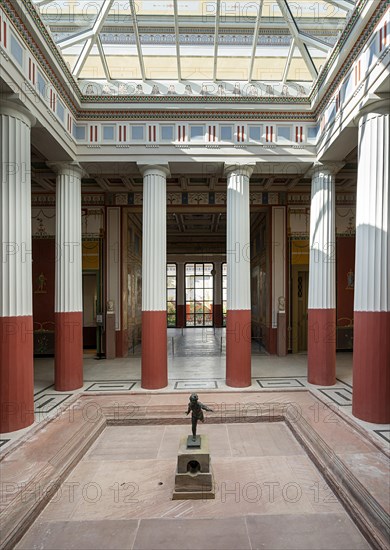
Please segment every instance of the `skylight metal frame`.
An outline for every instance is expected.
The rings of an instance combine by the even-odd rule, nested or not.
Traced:
[[[252,80],[253,71],[256,54],[257,46],[262,18],[262,14],[263,4],[264,0],[259,0],[259,10],[257,16],[254,33],[253,39],[251,56],[249,64],[248,75],[248,82],[251,82]]]
[[[173,0],[174,17],[175,37],[176,52],[177,66],[178,79],[179,83],[182,79],[181,72],[181,67],[180,44],[180,36],[178,16],[178,0]]]
[[[220,8],[221,0],[216,0],[216,8],[215,21],[214,44],[214,50],[213,73],[213,81],[216,82],[217,78],[218,51],[219,41],[219,36],[220,14]]]
[[[277,81],[284,85],[289,80],[288,75],[296,47],[299,51],[301,59],[308,69],[313,84],[318,76],[318,72],[309,48],[313,48],[328,55],[332,49],[332,45],[317,37],[300,30],[297,20],[294,16],[289,5],[289,0],[273,0],[280,10],[281,16],[279,21],[275,24],[275,28],[280,28],[281,20],[285,22],[292,39],[286,58],[282,79]],[[70,36],[57,41],[58,46],[64,51],[73,46],[83,43],[72,72],[76,79],[80,79],[81,72],[94,46],[96,46],[107,82],[111,81],[110,68],[108,64],[100,33],[107,22],[108,17],[115,0],[103,0],[100,10],[92,27]],[[148,15],[142,15],[141,28],[135,7],[135,0],[129,0],[129,5],[142,82],[147,82],[152,79],[147,79],[141,39],[142,28]],[[180,48],[181,42],[180,27],[184,25],[188,28],[192,24],[188,22],[188,15],[180,14],[178,0],[173,0],[173,7],[172,11],[176,51],[177,81],[182,82],[181,52]],[[263,13],[264,0],[259,0],[258,11],[254,25],[251,54],[248,60],[248,69],[246,83],[254,82],[253,74],[262,22],[264,18]],[[218,74],[218,51],[220,39],[221,7],[221,0],[215,0],[213,64],[212,80],[216,83]],[[322,0],[345,11],[347,20],[349,12],[355,8],[356,0]],[[38,9],[55,2],[55,0],[33,0],[35,5]],[[212,18],[210,18],[210,32],[212,23]],[[329,18],[328,23],[333,19]],[[218,80],[226,80],[222,78]]]
[[[139,29],[138,25],[137,16],[135,10],[135,0],[129,0],[129,3],[132,17],[134,33],[135,35],[137,51],[140,68],[142,79],[144,82],[146,79],[146,75],[144,62],[142,52],[142,45],[141,45]]]
[[[326,0],[328,3],[340,8],[345,11],[350,11],[354,9],[355,5],[352,0]]]
[[[104,25],[106,17],[111,9],[114,0],[104,0],[104,1],[97,17],[92,28],[92,36],[88,37],[77,60],[73,70],[73,75],[77,78],[82,70],[93,47],[98,39],[100,40],[99,34]],[[105,66],[102,58],[102,59],[103,67]],[[105,56],[103,51],[103,57]]]
[[[295,41],[296,46],[297,46],[306,65],[314,81],[315,81],[318,75],[317,69],[305,43],[301,40],[301,34],[295,19],[286,0],[276,0],[280,10],[286,22],[291,34]]]

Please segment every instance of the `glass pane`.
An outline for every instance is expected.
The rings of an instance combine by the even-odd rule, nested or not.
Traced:
[[[213,264],[204,264],[204,271],[205,275],[211,275],[211,273],[213,269]]]
[[[207,288],[212,288],[213,286],[213,279],[212,275],[209,275],[204,277],[204,287]]]
[[[176,274],[176,264],[167,264],[167,275],[171,276],[175,276]]]
[[[174,315],[168,315],[168,326],[173,327],[176,325],[176,316]]]
[[[198,301],[202,301],[204,298],[204,293],[203,289],[196,289],[195,294],[195,299]]]
[[[174,289],[168,288],[167,293],[167,297],[168,301],[175,301],[176,299],[176,290]]]
[[[176,303],[174,302],[167,302],[167,310],[168,314],[175,314],[176,310]]]
[[[222,310],[223,308],[223,314],[225,315],[227,311],[227,306],[226,301],[223,305]]]
[[[203,302],[195,302],[195,313],[203,313]]]
[[[203,326],[203,314],[199,315],[196,315],[196,326]]]
[[[204,312],[207,313],[211,313],[212,315],[212,303],[210,302],[204,302]]]
[[[176,277],[174,276],[168,276],[167,279],[167,284],[168,288],[176,288]]]
[[[224,263],[222,265],[222,274],[225,275],[227,274],[227,265],[228,264]]]
[[[187,312],[192,313],[194,313],[194,306],[195,308],[194,302],[191,302],[187,303]]]
[[[204,299],[208,301],[212,301],[213,299],[213,290],[211,289],[205,289],[204,294]]]
[[[186,275],[193,275],[194,273],[194,264],[186,264]]]
[[[211,314],[205,314],[204,319],[204,324],[207,326],[211,326],[213,322],[213,319]]]
[[[192,276],[187,276],[186,279],[186,288],[194,288],[194,277]]]
[[[195,279],[195,284],[196,288],[203,288],[203,276],[196,276]]]
[[[196,275],[203,275],[203,264],[196,264]]]
[[[192,289],[186,289],[186,300],[187,302],[195,300],[194,299],[194,290]]]
[[[186,319],[186,325],[189,326],[194,326],[194,315],[192,314],[188,314],[187,312]]]
[[[227,290],[225,287],[222,292],[223,297],[223,301],[226,301],[227,299]]]

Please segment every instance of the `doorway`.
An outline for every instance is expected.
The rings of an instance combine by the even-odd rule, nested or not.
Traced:
[[[213,305],[214,279],[213,275],[214,263],[187,263],[185,266],[185,321],[186,327],[208,327],[213,326]]]
[[[309,266],[300,265],[298,266],[293,266],[293,295],[292,308],[293,306],[292,318],[293,322],[292,327],[292,347],[293,353],[298,353],[307,351],[308,321],[308,297],[309,275]]]
[[[97,349],[97,324],[96,320],[98,301],[98,274],[94,272],[95,273],[83,273],[83,349]]]

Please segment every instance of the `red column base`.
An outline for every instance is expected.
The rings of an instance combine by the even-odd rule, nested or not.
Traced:
[[[214,304],[213,308],[214,324],[215,327],[220,328],[223,326],[223,315],[222,304]]]
[[[83,319],[82,312],[57,312],[55,315],[55,391],[66,391],[78,389],[83,386]]]
[[[251,385],[251,310],[230,310],[227,312],[226,327],[226,385],[233,387],[247,387]]]
[[[128,334],[127,329],[123,329],[125,330],[121,330],[115,331],[116,349],[116,357],[118,358],[122,358],[127,357],[128,353],[129,344],[128,341]]]
[[[335,309],[308,309],[308,382],[317,385],[330,386],[336,384],[336,313]]]
[[[390,423],[390,312],[360,312],[354,311],[354,339],[353,362],[353,395],[352,412],[354,416],[368,422],[383,424]]]
[[[34,421],[34,387],[33,354],[33,321],[32,316],[17,316],[0,318],[0,401],[1,405],[0,418],[0,432],[4,433],[16,431],[31,425]]]
[[[166,311],[142,311],[142,346],[141,369],[141,387],[147,389],[160,389],[166,387],[168,383],[167,368],[167,316]]]
[[[183,328],[186,326],[185,321],[185,305],[179,304],[177,304],[176,309],[176,324],[177,328]]]

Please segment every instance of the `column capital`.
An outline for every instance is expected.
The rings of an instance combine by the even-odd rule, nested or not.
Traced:
[[[18,119],[23,122],[30,128],[36,124],[36,119],[25,107],[18,104],[6,98],[6,99],[1,101],[0,108],[0,115],[5,115],[13,117]]]
[[[224,173],[227,177],[231,174],[241,175],[246,176],[250,178],[254,170],[256,163],[254,162],[249,162],[247,163],[240,164],[240,163],[231,164],[225,163],[224,169]]]
[[[172,174],[170,174],[170,169],[168,164],[137,164],[138,167],[140,171],[143,176],[154,174],[159,175],[163,177],[168,177]]]
[[[312,166],[305,174],[306,177],[315,177],[321,174],[333,175],[334,176],[341,170],[345,164],[345,162],[337,161],[326,161],[322,162],[318,161],[312,164]]]
[[[46,162],[47,166],[55,172],[57,176],[63,175],[67,175],[71,177],[77,176],[81,179],[82,177],[87,175],[86,171],[82,168],[78,162],[74,161],[58,161],[54,162]]]
[[[371,94],[367,97],[365,102],[359,106],[359,110],[358,114],[354,117],[354,123],[358,126],[363,117],[370,115],[390,115],[390,94],[384,94],[383,97]]]

